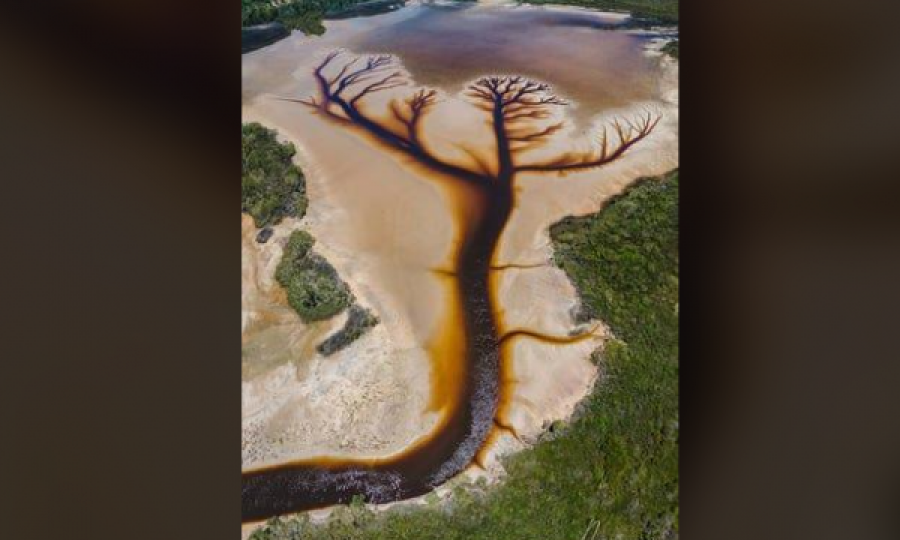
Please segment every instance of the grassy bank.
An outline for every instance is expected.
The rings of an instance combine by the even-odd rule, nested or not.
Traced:
[[[605,320],[618,338],[594,358],[602,365],[603,378],[570,425],[559,425],[532,449],[512,456],[506,461],[508,478],[498,488],[459,487],[451,504],[399,509],[375,515],[359,503],[339,509],[331,521],[316,527],[303,516],[273,521],[253,535],[254,540],[536,540],[663,539],[678,531],[678,216],[678,177],[676,172],[658,178],[642,180],[595,216],[565,219],[551,229],[557,263],[566,270],[583,297],[583,312]]]

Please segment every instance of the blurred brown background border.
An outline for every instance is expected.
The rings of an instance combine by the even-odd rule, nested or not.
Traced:
[[[239,242],[238,238],[240,45],[238,4],[225,1],[97,1],[11,5],[0,18],[2,131],[3,328],[0,415],[2,422],[0,510],[4,538],[236,538],[239,518]],[[898,191],[900,59],[890,2],[730,2],[693,0],[682,5],[682,415],[682,538],[696,539],[883,539],[900,537],[900,353],[897,345],[900,266]]]

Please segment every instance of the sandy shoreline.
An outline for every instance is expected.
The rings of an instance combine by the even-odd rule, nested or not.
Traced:
[[[260,120],[296,144],[305,173],[311,206],[301,225],[290,220],[276,228],[276,235],[263,249],[277,252],[290,230],[301,226],[316,237],[316,251],[325,256],[349,285],[360,303],[375,312],[382,322],[347,349],[325,359],[311,351],[295,350],[291,363],[244,383],[244,429],[272,433],[254,446],[267,448],[266,459],[254,459],[261,451],[247,451],[243,466],[248,467],[325,455],[348,457],[376,457],[398,452],[427,432],[437,419],[435,414],[423,413],[430,398],[429,363],[425,349],[440,320],[443,286],[430,269],[444,264],[452,239],[452,227],[445,205],[434,188],[409,177],[386,159],[377,165],[375,157],[358,147],[359,142],[314,124],[321,121],[302,110],[312,124],[302,131],[317,134],[313,143],[257,113],[246,112],[244,120]],[[373,177],[388,179],[375,185],[369,178],[344,173],[344,165],[354,166],[354,159],[342,159],[346,155],[366,160],[365,168]],[[328,166],[309,159],[309,155],[331,155]],[[274,267],[260,258],[260,273],[271,273]],[[320,323],[339,328],[343,315],[338,320]],[[297,318],[293,327],[302,327]],[[405,198],[407,205],[396,204]]]
[[[317,456],[372,457],[394,454],[429,432],[438,420],[438,411],[428,411],[434,382],[426,350],[438,327],[447,302],[440,279],[432,270],[445,267],[452,251],[455,231],[449,190],[418,176],[415,170],[352,133],[324,122],[302,105],[278,100],[271,96],[305,97],[312,94],[311,69],[319,53],[365,36],[366,22],[350,20],[330,22],[328,34],[316,41],[298,35],[246,56],[244,76],[254,81],[245,87],[243,119],[272,127],[298,148],[297,159],[307,176],[310,208],[302,223],[287,219],[263,247],[252,240],[253,230],[245,228],[242,327],[246,345],[259,346],[252,361],[260,364],[243,383],[244,468]],[[652,49],[644,55],[657,66],[647,88],[639,88],[637,104],[617,112],[629,114],[649,104],[664,116],[656,131],[624,159],[600,170],[565,176],[520,176],[516,209],[502,237],[497,258],[500,263],[547,265],[535,268],[505,270],[497,276],[505,328],[526,328],[565,336],[575,329],[570,312],[577,302],[575,290],[563,272],[548,264],[552,256],[547,227],[565,216],[593,213],[640,176],[660,174],[677,166],[677,64]],[[362,304],[377,313],[382,323],[347,349],[325,360],[313,352],[311,344],[340,326],[343,317],[307,328],[286,309],[271,278],[284,238],[297,227],[310,231],[317,240],[316,249],[333,264]],[[526,442],[535,438],[554,420],[567,418],[592,386],[598,373],[587,357],[604,341],[602,327],[596,339],[563,346],[516,338],[510,345],[515,385],[506,420]],[[471,108],[451,97],[432,118],[435,148],[449,153],[452,138],[481,144]],[[491,480],[503,474],[496,457],[523,445],[511,436],[502,435],[491,445],[486,466]],[[586,124],[593,109],[583,104],[573,110]]]

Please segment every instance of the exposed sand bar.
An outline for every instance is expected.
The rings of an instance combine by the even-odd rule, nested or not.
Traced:
[[[349,283],[359,301],[376,312],[382,322],[355,345],[325,360],[300,349],[287,373],[274,373],[262,379],[245,382],[245,386],[269,388],[276,377],[282,386],[299,388],[269,419],[281,419],[267,431],[286,431],[301,426],[289,445],[279,442],[280,452],[254,466],[281,459],[329,455],[362,457],[397,452],[409,444],[412,439],[425,433],[436,418],[425,410],[430,397],[430,367],[425,348],[436,331],[444,308],[444,286],[432,270],[446,266],[455,228],[439,189],[412,176],[397,163],[353,136],[328,126],[300,105],[262,98],[252,110],[245,111],[245,120],[257,119],[292,140],[301,151],[311,205],[302,226],[317,239],[316,247]],[[300,366],[311,365],[306,381],[302,379]],[[271,392],[260,390],[260,401],[267,400]]]
[[[265,247],[245,240],[245,340],[261,350],[288,346],[282,357],[257,353],[249,361],[267,363],[244,382],[244,467],[319,456],[370,457],[394,454],[430,432],[439,417],[433,406],[435,379],[426,349],[436,336],[447,310],[446,288],[433,270],[447,267],[456,232],[452,213],[460,201],[448,187],[423,177],[416,169],[351,131],[323,121],[304,106],[275,98],[303,98],[314,94],[311,71],[324,52],[346,47],[356,52],[397,52],[415,81],[440,86],[447,96],[424,127],[438,151],[452,153],[460,140],[482,149],[487,143],[482,116],[454,95],[469,78],[494,71],[521,72],[552,82],[559,92],[579,104],[570,111],[584,128],[596,114],[618,110],[627,115],[647,104],[665,115],[657,131],[626,158],[605,169],[560,177],[520,177],[516,209],[501,239],[497,258],[500,263],[546,263],[551,255],[546,228],[564,215],[591,213],[639,176],[661,173],[677,165],[677,67],[643,52],[646,42],[627,34],[597,30],[582,21],[596,15],[577,10],[475,7],[441,16],[417,5],[385,16],[330,22],[324,38],[293,37],[244,56],[244,121],[260,121],[296,144],[307,179],[311,208],[301,224],[287,220]],[[330,260],[362,303],[377,313],[383,323],[347,350],[325,360],[313,354],[310,336],[330,332],[340,320],[307,329],[286,310],[270,277],[283,240],[296,226],[309,230],[318,240],[317,249]],[[527,441],[552,420],[566,417],[590,387],[597,373],[587,355],[603,342],[601,330],[596,339],[564,346],[517,338],[510,346],[516,383],[506,418]],[[570,312],[576,301],[573,287],[559,270],[544,268],[504,271],[497,279],[505,326],[566,335],[574,329]],[[502,19],[506,27],[492,34],[484,29]],[[574,131],[561,144],[571,144],[581,133]],[[428,33],[435,40],[432,48],[421,44]],[[500,439],[497,450],[512,446],[512,440]],[[373,110],[384,104],[373,98]]]

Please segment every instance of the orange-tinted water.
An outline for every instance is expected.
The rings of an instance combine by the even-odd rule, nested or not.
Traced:
[[[448,268],[442,268],[448,301],[439,329],[428,345],[433,367],[430,409],[442,412],[441,420],[430,435],[392,457],[364,460],[326,458],[289,463],[251,471],[243,474],[243,520],[254,521],[276,515],[350,501],[354,495],[363,495],[367,502],[387,502],[422,495],[474,463],[494,432],[508,430],[504,417],[513,381],[504,357],[508,353],[503,341],[519,336],[563,345],[583,338],[544,336],[531,330],[503,329],[496,300],[495,249],[514,206],[513,175],[494,167],[495,183],[475,188],[464,182],[455,182],[414,160],[407,164],[423,177],[450,187],[457,230],[457,250]],[[473,78],[486,73],[516,73],[550,81],[590,112],[652,98],[651,67],[639,52],[641,40],[631,35],[599,29],[605,20],[596,14],[521,8],[479,8],[415,5],[390,15],[390,23],[368,29],[344,44],[353,51],[397,53],[418,84],[439,86],[451,92]],[[373,133],[371,127],[360,129],[360,121],[352,121],[346,126],[385,151],[394,151],[382,140],[391,133]]]

